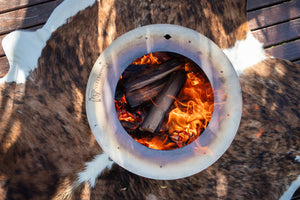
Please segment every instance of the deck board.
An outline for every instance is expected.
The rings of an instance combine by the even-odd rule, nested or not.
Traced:
[[[58,5],[55,1],[51,1],[46,3],[45,3],[34,6],[13,11],[0,14],[0,34],[5,34],[17,29],[22,29],[39,25],[46,22],[54,8]]]
[[[257,30],[252,32],[257,39],[261,42],[264,43],[264,47],[270,47],[270,46],[279,44],[285,42],[289,41],[294,40],[300,37],[300,18],[293,20],[283,23],[265,28]]]
[[[3,1],[0,1],[0,13],[8,12],[10,11],[19,9],[31,6],[38,4],[39,4],[47,2],[54,1],[56,0],[7,0]]]
[[[278,58],[281,58],[292,61],[296,60],[300,60],[300,56],[299,52],[300,48],[300,39],[287,43],[283,44],[284,45],[279,45],[271,48],[267,48],[266,51],[268,54]]]
[[[288,60],[293,61],[298,64],[300,64],[300,49],[299,45],[300,35],[300,0],[291,0],[287,1],[281,0],[268,0],[264,1],[260,0],[247,0],[247,17],[249,26],[253,34],[260,42],[264,43],[264,46],[266,53],[274,57],[277,57]]]
[[[286,0],[247,0],[247,11],[252,11],[250,10],[258,9],[264,7],[271,6],[276,4],[280,4],[281,3],[286,2]]]
[[[298,0],[294,0],[289,2],[269,7],[264,8],[259,10],[252,11],[247,13],[248,23],[251,30],[257,29],[287,21],[293,19],[300,17],[300,1]]]

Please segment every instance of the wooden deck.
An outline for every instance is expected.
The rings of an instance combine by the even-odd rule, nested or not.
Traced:
[[[272,56],[285,59],[300,64],[300,0],[292,0],[288,1],[282,0],[247,0],[247,15],[250,28],[256,38],[260,41],[264,43],[264,47],[267,53]],[[17,1],[0,1],[0,42],[9,33],[17,29],[35,30],[43,26],[54,9],[63,0],[19,0]],[[0,77],[10,68],[1,44],[0,47]]]
[[[260,41],[264,43],[264,47],[267,53],[272,56],[285,59],[300,64],[300,0],[292,0],[288,1],[282,0],[248,0],[247,5],[247,13],[248,23],[252,32],[256,38]]]

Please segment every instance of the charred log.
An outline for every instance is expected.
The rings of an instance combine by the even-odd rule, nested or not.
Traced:
[[[152,84],[136,90],[130,90],[126,92],[126,97],[128,102],[131,107],[136,107],[148,101],[154,100],[158,94],[159,94],[166,84],[167,80],[168,77],[165,78]]]
[[[173,72],[179,69],[183,66],[181,62],[175,59],[168,61],[159,65],[132,65],[128,67],[128,74],[132,74],[128,77],[127,78],[125,73],[123,78],[124,80],[124,87],[129,91],[130,91],[142,88],[155,82],[164,78],[169,75]],[[132,73],[133,70],[136,73]]]
[[[122,91],[126,91],[126,98],[129,104],[132,108],[139,106],[144,103],[155,99],[165,86],[172,73],[181,69],[184,67],[184,64],[176,59],[173,59],[158,65],[130,65],[126,70],[123,75],[122,79],[121,79],[117,88],[116,96],[117,98],[118,94],[123,92],[117,92],[121,89]]]
[[[158,129],[166,113],[174,101],[174,99],[182,87],[184,85],[186,76],[183,70],[179,70],[179,71],[173,73],[166,84],[166,85],[162,91],[156,99],[155,102],[140,128],[141,131],[145,131],[153,133],[155,133]]]

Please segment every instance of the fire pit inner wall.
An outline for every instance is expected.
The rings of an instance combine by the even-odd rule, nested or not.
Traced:
[[[111,43],[102,53],[96,62],[91,72],[87,86],[86,95],[86,106],[89,123],[92,131],[97,141],[105,152],[119,165],[135,174],[149,178],[164,180],[176,179],[190,176],[205,169],[215,162],[226,150],[230,145],[238,129],[241,117],[242,109],[242,98],[240,85],[235,71],[228,59],[219,47],[206,37],[195,31],[181,26],[164,24],[158,24],[141,27],[133,30],[121,36]],[[208,126],[198,139],[186,146],[178,149],[168,151],[151,149],[140,144],[130,137],[119,122],[115,108],[114,99],[116,86],[119,78],[128,65],[137,58],[149,53],[163,51],[180,54],[194,61],[204,72],[210,81],[214,94],[214,109],[212,117]]]

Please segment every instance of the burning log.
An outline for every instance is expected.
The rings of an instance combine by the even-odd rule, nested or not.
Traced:
[[[126,92],[126,97],[130,106],[132,107],[136,107],[146,102],[147,101],[154,99],[159,94],[166,84],[167,80],[163,79],[160,81],[158,81],[152,84],[136,90],[130,90]]]
[[[178,70],[172,74],[161,93],[157,97],[154,104],[151,109],[140,128],[141,131],[145,131],[153,133],[157,130],[166,113],[173,102],[175,97],[182,87],[184,85],[186,76],[183,70]]]
[[[154,98],[159,94],[166,84],[171,73],[175,72],[184,67],[184,65],[176,59],[171,60],[163,63],[159,65],[132,65],[127,68],[122,80],[123,82],[122,84],[126,91],[126,97],[130,106],[135,107],[140,105]],[[135,76],[132,75],[134,71]]]
[[[142,88],[155,82],[164,78],[169,75],[173,72],[176,71],[182,67],[182,64],[176,60],[172,60],[155,67],[151,67],[150,70],[143,70],[147,72],[146,74],[145,72],[140,75],[136,74],[138,75],[131,78],[134,80],[128,80],[127,83],[131,84],[126,86],[124,86],[130,90],[134,90]]]
[[[163,78],[169,75],[173,72],[179,69],[182,65],[182,63],[176,59],[172,59],[159,65],[155,64],[156,65],[130,65],[126,70],[123,75],[124,83],[123,82],[124,86],[127,90],[134,90],[139,89]]]

